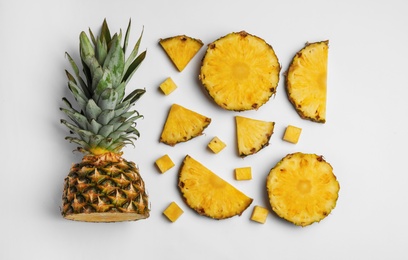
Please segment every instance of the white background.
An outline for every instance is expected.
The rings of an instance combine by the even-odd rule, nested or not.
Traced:
[[[321,0],[299,1],[181,1],[96,1],[0,0],[0,110],[1,116],[0,259],[279,259],[407,259],[408,223],[406,219],[408,202],[408,173],[406,165],[408,138],[407,112],[408,2],[403,0],[373,1],[327,1]],[[147,58],[133,78],[127,89],[146,88],[147,92],[135,107],[145,118],[137,122],[141,135],[135,147],[126,147],[124,157],[138,164],[150,195],[151,217],[137,222],[102,224],[74,222],[63,219],[60,214],[62,185],[72,163],[80,160],[82,155],[71,151],[76,147],[63,139],[69,132],[58,121],[65,116],[59,111],[62,96],[69,96],[64,69],[69,69],[65,51],[77,59],[79,33],[90,28],[97,33],[104,18],[108,21],[112,32],[126,28],[130,17],[133,25],[130,41],[134,44],[144,25],[144,36],[141,49],[147,49]],[[263,38],[274,47],[282,67],[281,78],[276,95],[257,111],[236,113],[219,109],[206,95],[198,81],[199,65],[207,44],[228,33],[242,30]],[[270,213],[264,225],[249,220],[254,205],[269,207],[265,187],[265,179],[270,169],[286,154],[295,151],[321,154],[331,163],[341,186],[338,204],[327,218],[320,222],[304,228],[294,226]],[[306,42],[330,40],[329,60],[327,123],[323,125],[300,119],[287,99],[282,76],[294,55]],[[218,221],[200,216],[185,205],[177,188],[177,173],[182,160],[187,153],[254,199],[252,205],[239,217]],[[174,102],[213,118],[204,135],[171,148],[158,142],[168,109]],[[277,122],[269,146],[255,155],[242,159],[236,153],[234,117],[240,115]],[[159,38],[185,34],[202,40],[205,45],[182,73],[178,73],[158,44]],[[304,128],[299,143],[295,145],[282,141],[282,134],[288,123]],[[180,205],[185,213],[174,223],[170,223],[161,213],[173,200]],[[177,165],[165,174],[159,174],[154,164],[155,159],[167,153]],[[254,177],[251,181],[239,182],[233,179],[233,168],[251,165]],[[211,154],[205,146],[214,135],[223,140],[229,145],[219,155]],[[163,96],[157,86],[170,75],[179,87],[170,96]]]

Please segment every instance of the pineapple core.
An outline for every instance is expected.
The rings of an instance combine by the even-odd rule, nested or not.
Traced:
[[[175,202],[173,202],[164,210],[163,214],[172,222],[175,222],[184,212]]]
[[[244,167],[240,168],[236,168],[235,171],[235,179],[238,180],[251,180],[252,178],[251,167]]]
[[[298,142],[302,129],[291,125],[289,125],[286,129],[283,138],[283,140],[296,144]]]
[[[265,208],[260,206],[255,206],[252,213],[251,217],[251,221],[252,220],[259,223],[264,224],[268,215],[269,211]]]
[[[168,77],[165,81],[160,84],[160,88],[164,94],[166,96],[173,92],[177,87],[177,86],[173,80],[171,79],[173,78]]]
[[[163,173],[167,171],[176,165],[174,163],[171,159],[166,153],[165,155],[164,155],[155,161],[155,162],[161,173]]]
[[[208,147],[209,149],[216,154],[218,153],[226,147],[226,144],[217,137],[215,137],[209,142]]]

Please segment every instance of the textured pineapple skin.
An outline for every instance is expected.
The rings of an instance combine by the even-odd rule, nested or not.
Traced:
[[[65,179],[62,199],[63,203],[61,211],[62,216],[67,219],[89,222],[111,222],[128,221],[149,218],[148,197],[145,190],[145,185],[135,164],[122,158],[119,154],[111,153],[107,153],[102,155],[85,155],[81,162],[73,165],[68,175]]]
[[[298,152],[287,155],[274,166],[269,173],[266,182],[267,191],[272,209],[278,216],[298,226],[304,227],[320,221],[327,217],[336,206],[340,187],[339,183],[332,171],[332,166],[324,160],[323,156],[312,154],[308,154]],[[305,173],[311,177],[306,179],[310,180],[311,185],[306,188],[316,195],[309,196],[308,192],[303,194],[298,189],[304,189],[303,183],[303,178],[293,179],[292,175]],[[291,179],[292,182],[287,183],[283,186],[277,183],[277,176],[282,174],[287,175],[281,179]],[[277,193],[287,193],[284,196],[280,195],[280,199],[277,198]],[[320,174],[316,172],[316,168],[320,169],[325,174]],[[320,206],[318,212],[314,209],[318,207],[318,202]],[[314,174],[320,175],[314,179]],[[309,212],[314,210],[314,213]]]
[[[288,75],[290,74],[293,67],[296,62],[296,60],[302,56],[302,52],[307,50],[312,44],[315,45],[324,45],[326,49],[327,48],[328,48],[329,41],[328,40],[319,42],[311,43],[306,43],[305,47],[300,50],[296,54],[293,58],[287,72],[285,72],[286,80],[285,78],[286,92],[289,100],[295,109],[299,116],[303,119],[304,119],[319,123],[325,123],[326,121],[326,117],[325,113],[321,115],[320,114],[316,114],[312,116],[306,114],[300,104],[298,104],[294,98],[292,96],[290,77]]]

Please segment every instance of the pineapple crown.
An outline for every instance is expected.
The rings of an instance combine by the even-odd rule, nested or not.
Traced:
[[[105,18],[99,37],[95,37],[89,28],[90,40],[85,32],[80,33],[80,56],[82,64],[84,79],[80,74],[79,68],[70,55],[66,53],[75,77],[66,70],[68,81],[68,87],[78,105],[79,109],[75,109],[68,100],[64,97],[65,108],[60,108],[69,118],[71,122],[62,119],[61,123],[68,127],[74,136],[67,136],[66,139],[79,145],[78,150],[85,153],[98,154],[109,152],[119,153],[126,144],[132,144],[140,135],[136,127],[136,120],[142,117],[136,110],[128,111],[145,92],[145,89],[136,89],[125,97],[125,88],[131,78],[146,56],[146,51],[138,54],[143,31],[129,56],[125,58],[131,25],[130,19],[126,32],[123,46],[121,46],[122,38],[122,31],[112,36]]]

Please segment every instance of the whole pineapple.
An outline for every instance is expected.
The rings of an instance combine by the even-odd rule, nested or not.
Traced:
[[[125,88],[134,73],[146,56],[146,51],[138,54],[142,33],[129,56],[125,58],[131,25],[130,20],[125,36],[124,42],[122,47],[122,32],[111,34],[107,23],[104,19],[100,35],[95,38],[94,34],[89,30],[90,39],[84,31],[80,35],[80,56],[83,68],[84,79],[80,74],[79,68],[68,53],[67,56],[74,72],[75,76],[66,71],[69,89],[77,103],[77,108],[73,107],[67,98],[63,98],[66,107],[60,109],[69,117],[71,122],[62,119],[61,123],[68,127],[73,135],[65,138],[79,145],[78,150],[85,154],[81,162],[74,164],[65,180],[61,213],[65,219],[92,222],[107,222],[126,221],[142,219],[149,217],[148,197],[145,190],[144,182],[135,163],[128,161],[121,157],[123,147],[128,144],[132,144],[139,136],[135,121],[142,116],[136,111],[129,110],[139,98],[146,92],[142,89],[136,89],[125,97]]]

